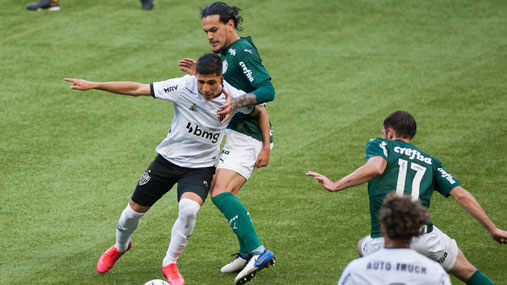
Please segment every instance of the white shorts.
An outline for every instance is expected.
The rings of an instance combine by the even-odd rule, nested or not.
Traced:
[[[247,181],[251,175],[254,168],[257,157],[263,146],[262,142],[244,134],[228,129],[226,131],[226,141],[221,153],[219,163],[218,161],[217,169],[228,169],[236,172],[243,176]]]
[[[424,234],[418,237],[413,238],[411,242],[411,248],[433,260],[434,260],[440,263],[446,271],[450,271],[454,266],[458,252],[458,247],[456,241],[448,236],[433,225],[433,230],[429,233]],[[361,245],[361,249],[364,256],[371,254],[384,247],[384,237],[371,238],[371,236],[364,239]]]

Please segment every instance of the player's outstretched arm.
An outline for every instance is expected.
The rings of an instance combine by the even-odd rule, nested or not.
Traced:
[[[81,79],[68,78],[64,78],[64,80],[73,83],[70,87],[71,89],[84,91],[88,90],[93,89],[101,90],[109,92],[123,95],[138,96],[150,96],[151,94],[150,85],[136,82],[94,82]]]
[[[254,111],[256,118],[257,116],[260,131],[261,131],[263,147],[261,151],[258,155],[254,168],[266,167],[269,163],[270,153],[271,148],[270,139],[270,127],[268,114],[266,108],[262,105],[257,105]]]
[[[335,182],[330,181],[327,177],[323,175],[316,172],[309,171],[305,175],[314,177],[325,189],[331,192],[336,192],[365,183],[375,178],[383,173],[387,165],[387,163],[385,159],[379,156],[374,156],[368,160],[365,164],[357,169],[353,172],[339,180]]]
[[[450,193],[463,209],[480,223],[490,234],[493,239],[498,242],[503,244],[507,244],[507,231],[502,230],[497,227],[489,218],[484,210],[472,194],[461,186],[456,186]]]

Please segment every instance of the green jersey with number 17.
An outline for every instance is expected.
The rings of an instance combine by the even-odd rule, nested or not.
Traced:
[[[248,93],[255,90],[264,83],[271,80],[270,76],[263,64],[256,47],[250,37],[242,37],[234,42],[226,48],[224,52],[221,56],[223,67],[223,77],[227,82],[236,88]],[[237,113],[230,122],[228,128],[262,141],[262,136],[259,129],[257,119],[244,114]],[[257,99],[258,103],[264,103],[265,101],[258,97]],[[272,134],[269,139],[272,143]]]
[[[368,183],[368,190],[370,203],[371,225],[371,235],[373,238],[381,236],[380,231],[380,223],[377,217],[384,199],[388,193],[395,191],[399,195],[411,195],[413,200],[419,199],[421,203],[424,207],[429,208],[431,196],[434,190],[437,191],[445,197],[449,196],[452,189],[461,184],[452,175],[448,173],[439,160],[420,150],[412,144],[399,140],[390,140],[377,138],[369,141],[365,151],[366,161],[375,156],[379,156],[387,161],[387,165],[382,175],[375,178]],[[430,220],[428,228],[432,228],[432,224]]]

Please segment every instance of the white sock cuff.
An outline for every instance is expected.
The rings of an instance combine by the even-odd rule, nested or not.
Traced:
[[[130,218],[137,217],[141,217],[146,213],[140,213],[135,211],[131,208],[130,203],[128,203],[126,208],[125,209],[125,214]]]
[[[197,202],[193,200],[186,198],[182,199],[181,199],[179,203],[179,212],[180,214],[189,215],[196,215],[200,208],[200,204]]]

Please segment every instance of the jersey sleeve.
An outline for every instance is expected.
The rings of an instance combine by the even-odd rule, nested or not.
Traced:
[[[155,82],[151,83],[150,86],[151,94],[154,98],[161,99],[169,101],[174,102],[178,99],[178,97],[181,93],[181,91],[184,87],[186,81],[184,76],[181,78],[169,79],[165,81]]]
[[[450,194],[451,190],[460,185],[459,181],[454,177],[447,171],[439,160],[433,157],[434,173],[434,189],[447,198]]]
[[[250,83],[255,89],[252,93],[257,97],[257,103],[263,103],[268,102],[274,100],[275,95],[275,91],[273,86],[271,82],[271,78],[255,48],[244,48],[238,51],[240,60],[238,61],[239,67],[243,72],[243,74]]]
[[[365,152],[365,156],[366,160],[368,160],[372,157],[376,156],[380,156],[386,160],[387,162],[388,158],[387,142],[386,140],[375,138],[377,139],[372,139],[367,143]]]

